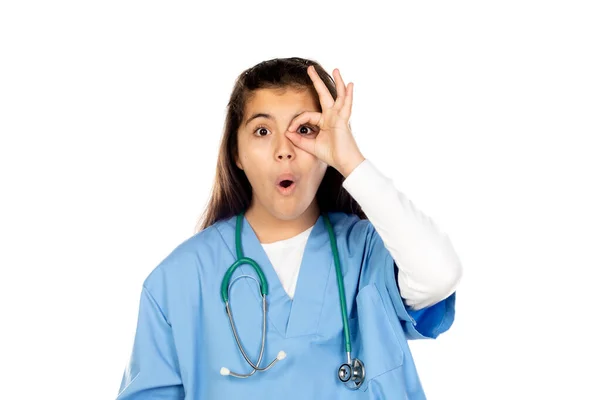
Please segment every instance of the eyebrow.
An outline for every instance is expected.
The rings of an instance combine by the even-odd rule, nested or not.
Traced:
[[[274,117],[272,115],[265,113],[256,113],[254,114],[246,120],[244,126],[247,126],[251,120],[252,121],[254,119],[262,117],[262,118],[266,118],[272,120],[274,120]],[[303,110],[292,117],[292,120],[304,112]]]

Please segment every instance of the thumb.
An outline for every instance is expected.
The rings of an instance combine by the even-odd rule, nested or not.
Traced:
[[[317,140],[304,137],[300,134],[296,132],[288,131],[285,132],[286,137],[297,147],[311,154],[311,155],[316,156],[315,145]]]

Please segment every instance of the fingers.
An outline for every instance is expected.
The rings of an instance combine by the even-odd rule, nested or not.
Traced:
[[[340,115],[346,120],[350,118],[352,108],[353,96],[353,90],[354,86],[353,82],[348,83],[347,91],[345,101],[342,108],[340,112]]]
[[[287,131],[285,134],[292,142],[295,146],[309,153],[314,156],[316,156],[316,143],[317,141],[313,138],[309,138],[300,134],[296,132]]]
[[[334,104],[333,108],[338,110],[343,107],[346,95],[346,87],[340,73],[339,69],[335,68],[333,72],[335,82],[336,82],[337,97]]]
[[[319,126],[322,115],[320,112],[308,112],[308,111],[301,114],[294,119],[293,119],[288,128],[288,131],[295,132],[301,124],[302,125],[307,124],[315,126]]]
[[[308,67],[307,71],[312,81],[319,96],[320,103],[323,110],[330,108],[334,105],[334,100],[324,83],[319,76],[314,67],[312,65]]]
[[[341,110],[348,117],[350,116],[352,101],[352,93],[350,87],[354,83],[350,83],[346,86],[339,70],[336,67],[333,72],[334,80],[336,84],[337,97],[335,102],[329,91],[313,66],[309,66],[307,70],[309,75],[311,78],[318,94],[320,103],[323,111],[327,108],[333,108],[337,110]]]

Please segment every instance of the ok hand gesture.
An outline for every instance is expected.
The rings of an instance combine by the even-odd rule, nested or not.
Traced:
[[[313,155],[336,169],[345,177],[359,164],[364,160],[350,129],[349,120],[351,114],[353,89],[354,84],[350,82],[346,87],[338,69],[334,69],[333,74],[336,85],[337,97],[335,101],[313,66],[309,66],[307,71],[319,96],[322,112],[304,112],[293,120],[285,134],[295,146]],[[316,138],[308,138],[296,132],[297,128],[304,124],[309,124],[320,128]]]

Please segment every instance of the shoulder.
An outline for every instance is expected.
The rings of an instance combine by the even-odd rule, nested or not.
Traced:
[[[338,232],[345,232],[359,230],[363,230],[370,223],[368,220],[362,219],[357,215],[340,211],[332,211],[327,213],[336,233]]]
[[[329,217],[335,232],[338,244],[345,244],[349,250],[364,249],[370,244],[376,232],[371,222],[367,219],[361,219],[358,215],[341,212],[330,212]]]
[[[346,234],[356,236],[361,236],[363,237],[372,235],[374,231],[374,228],[371,222],[367,219],[362,219],[357,215],[338,211],[333,212],[328,213],[331,222],[334,227],[335,234]]]
[[[163,259],[156,265],[144,280],[144,286],[151,290],[154,288],[172,284],[175,286],[191,279],[197,279],[200,274],[199,270],[218,251],[220,243],[224,242],[223,235],[231,219],[225,219],[217,222],[188,238],[179,244]]]

